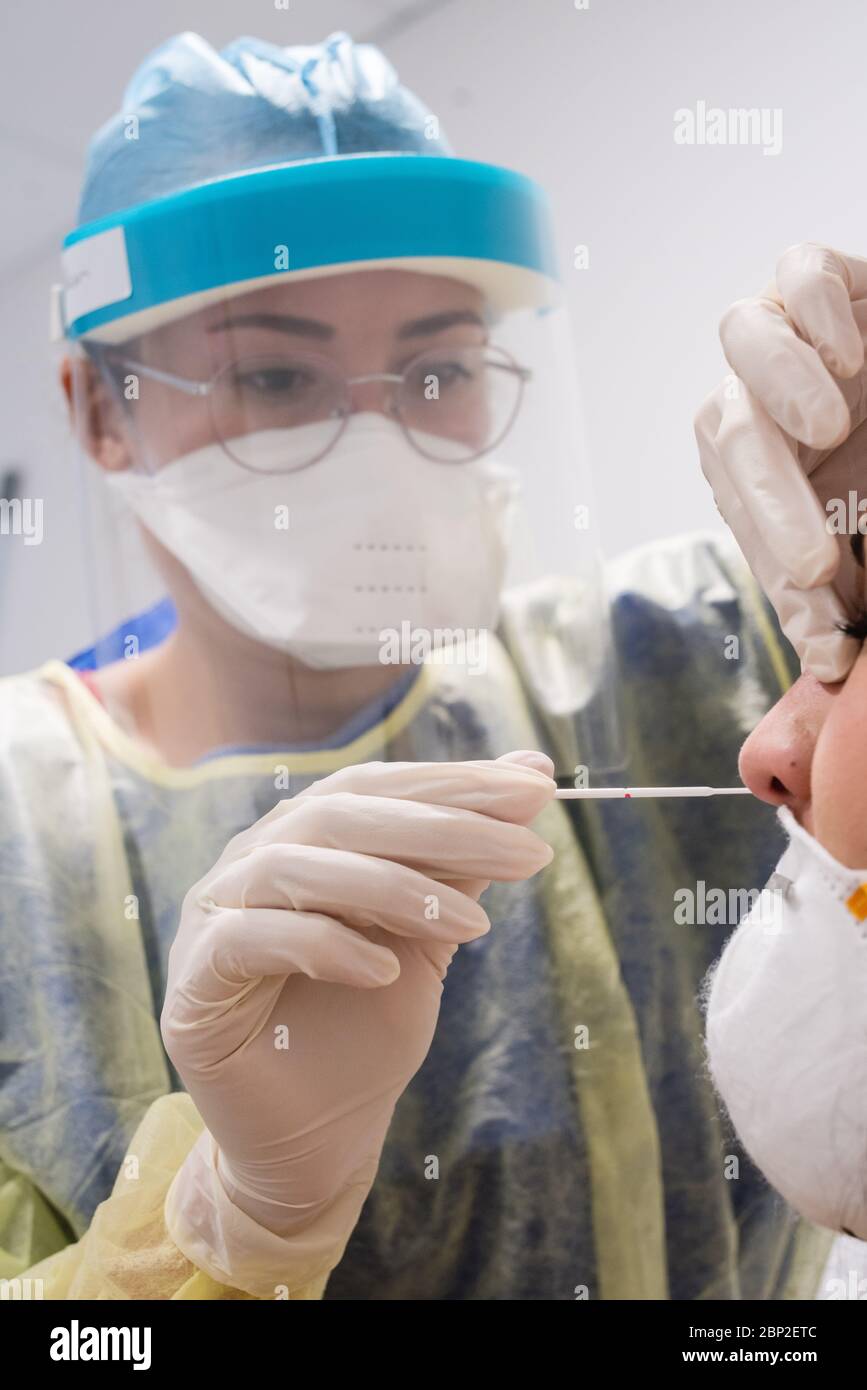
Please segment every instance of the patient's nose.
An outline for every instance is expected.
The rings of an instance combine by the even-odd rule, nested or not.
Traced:
[[[757,797],[775,806],[787,805],[800,821],[809,807],[811,792],[811,765],[817,737],[830,710],[834,696],[841,686],[825,686],[811,675],[804,673],[760,722],[744,743],[740,753],[739,768],[742,780]]]

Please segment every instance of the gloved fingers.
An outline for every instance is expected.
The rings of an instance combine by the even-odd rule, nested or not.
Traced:
[[[829,682],[843,679],[857,656],[859,644],[838,630],[846,615],[842,602],[832,586],[827,584],[811,589],[800,588],[780,570],[774,558],[763,545],[761,536],[737,500],[732,509],[732,529],[758,583],[775,609],[783,632],[795,650],[804,668],[811,671],[820,681]]]
[[[814,449],[828,449],[845,439],[851,427],[850,411],[843,392],[814,347],[799,337],[783,309],[768,300],[753,298],[738,301],[727,310],[720,322],[720,336],[725,355],[734,372],[750,389],[769,415],[785,433]]]
[[[394,952],[369,940],[364,934],[325,913],[248,908],[244,909],[221,909],[207,925],[213,946],[205,970],[215,978],[217,988],[230,986],[234,992],[263,977],[284,977],[300,973],[311,979],[361,988],[374,988],[390,983],[400,975],[400,964]]]
[[[695,427],[702,469],[712,488],[720,512],[734,532],[749,563],[753,562],[752,545],[769,552],[783,573],[802,589],[829,582],[838,567],[839,553],[835,539],[828,529],[827,518],[790,442],[743,382],[732,398],[719,402],[719,389],[713,407],[706,403],[696,418]],[[740,514],[741,508],[752,523],[748,531]]]
[[[813,346],[830,372],[845,379],[853,376],[864,367],[864,345],[850,302],[867,296],[867,259],[847,255],[816,243],[805,242],[789,248],[778,261],[775,277],[777,287],[789,316],[802,336]]]
[[[494,821],[528,825],[553,797],[557,786],[547,769],[554,766],[544,754],[533,751],[505,755],[502,759],[455,763],[365,763],[345,768],[315,783],[292,798],[283,799],[256,823],[234,837],[228,844],[217,862],[216,869],[249,853],[270,836],[272,823],[283,819],[291,805],[339,793],[350,793],[369,797],[396,798],[408,803],[425,803],[431,806],[450,806],[489,817]],[[209,882],[210,872],[201,884]]]
[[[336,792],[316,797],[297,797],[282,803],[284,813],[261,826],[258,841],[247,850],[247,856],[265,844],[283,843],[337,849],[405,864],[436,879],[477,878],[517,881],[530,877],[550,862],[552,853],[546,843],[527,827],[454,807],[351,792]]]
[[[796,651],[803,666],[823,681],[835,681],[844,678],[857,655],[858,643],[841,633],[838,626],[845,618],[844,606],[832,587],[826,584],[810,589],[799,588],[781,569],[733,484],[718,455],[716,436],[723,413],[718,390],[702,405],[695,422],[703,470],[713,488],[716,503],[734,536],[756,579],[777,613],[782,629]]]
[[[452,763],[420,762],[360,764],[341,769],[298,794],[300,799],[346,792],[368,796],[390,797],[477,812],[494,819],[524,824],[532,820],[553,797],[557,786],[551,778],[535,768],[524,764],[499,759]]]
[[[390,949],[376,944],[340,922],[319,913],[288,912],[274,909],[223,909],[211,915],[205,928],[207,935],[168,988],[159,1026],[170,1059],[181,1068],[214,1066],[256,1037],[272,1014],[288,976],[300,973],[312,979],[364,989],[376,988],[392,983],[400,974],[400,961]]]
[[[275,844],[259,847],[242,859],[227,864],[204,884],[200,907],[206,914],[220,908],[279,908],[324,914],[353,927],[380,927],[397,935],[459,944],[476,938],[489,930],[487,915],[473,899],[403,864],[367,855],[316,846]]]
[[[491,880],[481,879],[458,879],[454,880],[443,878],[440,882],[478,901],[481,895],[490,885]]]
[[[553,760],[546,754],[539,750],[516,750],[502,755],[495,760],[496,763],[513,763],[529,767],[552,779],[554,778],[555,768]]]
[[[723,399],[722,388],[717,388],[703,403],[695,417],[694,428],[702,471],[711,488],[717,509],[734,536],[742,553],[752,568],[754,558],[761,554],[763,549],[760,536],[733,480],[726,462],[720,452],[719,437],[725,411],[729,404],[728,398]],[[737,383],[737,391],[744,392],[743,383]]]
[[[856,660],[861,643],[840,631],[839,625],[845,620],[846,614],[839,596],[830,584],[807,590],[801,589],[760,561],[754,569],[757,578],[777,612],[783,631],[797,653],[803,667],[824,683],[833,683],[843,680]]]

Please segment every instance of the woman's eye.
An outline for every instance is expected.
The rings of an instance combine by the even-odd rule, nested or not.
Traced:
[[[310,383],[309,374],[298,368],[275,366],[236,374],[234,380],[237,388],[243,392],[250,392],[260,396],[283,396],[303,391]]]
[[[867,607],[862,606],[854,617],[839,625],[839,629],[846,635],[861,642],[867,640]]]
[[[445,360],[440,362],[426,362],[411,374],[411,383],[417,391],[425,391],[432,379],[436,381],[440,392],[451,387],[467,383],[473,380],[473,374],[464,362],[452,360]]]

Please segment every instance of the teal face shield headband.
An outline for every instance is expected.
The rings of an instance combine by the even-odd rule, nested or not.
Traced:
[[[282,281],[375,266],[392,266],[456,278],[479,288],[494,311],[551,306],[560,301],[547,200],[536,184],[516,172],[471,161],[406,154],[375,154],[305,161],[249,171],[196,185],[182,192],[138,205],[82,226],[65,238],[63,254],[64,285],[58,292],[57,335],[117,343],[197,310],[212,302]]]

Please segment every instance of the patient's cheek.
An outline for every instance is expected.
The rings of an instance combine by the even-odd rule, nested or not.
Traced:
[[[816,742],[811,771],[812,828],[816,839],[841,863],[854,869],[867,869],[867,647],[865,647],[843,687],[836,698]]]

